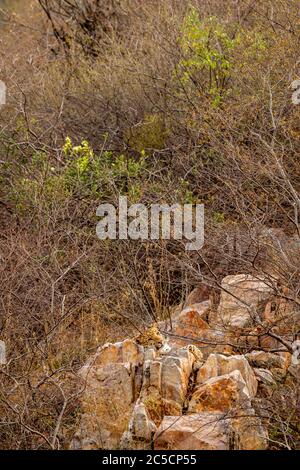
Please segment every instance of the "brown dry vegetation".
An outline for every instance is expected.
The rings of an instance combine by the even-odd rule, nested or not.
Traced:
[[[299,308],[299,254],[300,174],[299,169],[300,107],[292,104],[290,83],[299,77],[299,0],[236,0],[222,1],[148,0],[84,0],[85,11],[62,0],[27,0],[1,13],[0,78],[8,85],[8,104],[0,110],[0,174],[1,186],[0,287],[1,297],[0,338],[7,343],[8,364],[0,369],[0,446],[5,449],[65,449],[76,425],[80,390],[76,385],[76,371],[99,344],[134,334],[158,318],[168,316],[172,307],[182,302],[193,287],[202,282],[218,294],[221,280],[225,275],[238,273],[267,274],[276,296]],[[117,203],[119,194],[127,195],[131,202],[155,203],[194,202],[204,203],[206,212],[206,244],[200,252],[185,252],[183,241],[141,242],[100,242],[95,236],[96,208],[103,201]],[[288,398],[294,413],[286,426],[288,410],[274,394],[271,408],[274,415],[272,447],[299,447],[299,389],[288,383]],[[300,332],[295,325],[289,328],[280,346],[287,348]],[[266,228],[273,228],[272,236],[266,234]]]

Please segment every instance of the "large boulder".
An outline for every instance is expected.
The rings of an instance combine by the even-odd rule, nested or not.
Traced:
[[[186,357],[167,356],[162,359],[162,366],[161,389],[162,396],[167,399],[174,401],[182,405],[184,401],[187,391],[190,376],[192,372],[192,366],[193,362],[190,358],[190,353],[186,350]]]
[[[168,331],[170,331],[173,336],[171,336],[171,343],[178,347],[182,347],[189,343],[192,343],[194,338],[199,345],[201,338],[205,337],[209,326],[207,322],[208,308],[208,303],[204,301],[204,303],[194,307],[189,307],[182,310],[173,322],[172,329],[169,326]]]
[[[115,363],[113,364],[107,364],[101,367],[91,367],[85,374],[85,390],[82,400],[82,413],[80,426],[73,440],[71,447],[77,449],[113,449],[118,448],[123,433],[127,429],[132,412],[134,403],[136,399],[134,381],[135,383],[135,368],[130,364]]]
[[[263,450],[267,448],[268,442],[268,435],[262,424],[260,419],[256,417],[253,409],[249,408],[232,412],[223,413],[218,411],[207,411],[179,417],[177,416],[166,416],[162,422],[154,437],[154,448],[157,450],[233,450]]]
[[[91,357],[85,366],[81,370],[81,375],[85,374],[85,371],[92,367],[100,367],[108,364],[115,363],[131,363],[135,365],[142,364],[144,360],[144,347],[138,344],[134,341],[130,339],[127,339],[122,342],[112,343],[107,343],[103,346],[99,348],[95,354]]]
[[[189,404],[188,413],[199,413],[203,411],[220,411],[222,412],[229,411],[235,408],[249,408],[250,404],[250,395],[245,382],[240,371],[234,369],[231,373],[217,377],[212,378],[208,380],[202,385],[198,385],[194,391]]]
[[[217,321],[227,327],[237,327],[242,328],[256,323],[262,317],[266,304],[272,293],[272,288],[264,279],[260,279],[246,274],[231,275],[224,278],[221,284],[221,297],[218,309]]]
[[[254,373],[247,360],[245,356],[241,355],[236,355],[228,357],[220,354],[211,354],[203,366],[199,370],[197,374],[197,384],[203,384],[208,380],[212,378],[228,374],[236,370],[240,372],[242,377],[245,382],[251,398],[255,397],[257,390],[257,381]]]
[[[228,432],[229,426],[227,421],[223,419],[223,414],[219,412],[203,412],[203,413],[181,416],[165,416],[154,438],[154,446],[156,450],[166,450],[170,449],[175,450],[227,450],[229,447],[229,434]]]
[[[157,429],[156,425],[150,418],[145,405],[140,401],[138,400],[134,408],[133,412],[129,426],[129,430],[132,435],[133,439],[143,440],[149,443]]]
[[[210,310],[209,302],[203,302],[200,304],[192,305],[177,313],[171,324],[163,322],[160,325],[162,329],[169,338],[169,343],[171,347],[180,348],[189,344],[193,344],[201,349],[205,358],[211,353],[215,351],[222,353],[232,353],[232,347],[227,343],[230,343],[230,339],[226,331],[217,330],[210,327],[208,323],[209,312]]]
[[[79,374],[84,385],[84,391],[81,401],[82,414],[80,426],[71,444],[71,448],[88,449],[111,449],[118,448],[121,437],[128,426],[131,417],[134,404],[138,397],[142,382],[141,368],[144,361],[144,348],[132,340],[128,339],[124,341],[112,344],[108,343],[101,347],[97,351],[80,370]]]
[[[206,302],[204,301],[208,302],[212,289],[212,288],[202,283],[203,284],[200,284],[189,293],[191,294],[188,295],[184,304],[184,308],[192,306],[196,304],[200,304]]]
[[[254,408],[247,408],[237,409],[232,412],[232,417],[230,421],[230,425],[234,438],[233,446],[235,450],[266,450],[268,447],[268,434],[266,429],[263,425],[261,420],[255,413]]]
[[[161,348],[142,346],[132,339],[113,344],[109,343],[98,349],[95,355],[91,357],[79,373],[83,383],[83,392],[81,400],[81,422],[70,447],[74,449],[148,449],[154,441],[156,449],[245,449],[266,448],[266,435],[260,420],[252,409],[251,402],[257,392],[257,379],[245,356],[241,355],[228,356],[211,351],[226,344],[227,332],[211,329],[207,322],[207,308],[205,304],[179,311],[173,323],[173,331],[178,332]],[[191,345],[198,346],[209,355],[204,364],[197,348],[191,347],[183,348],[176,338],[187,335],[189,340],[183,342],[184,346]],[[276,354],[274,366],[278,366],[282,357]]]

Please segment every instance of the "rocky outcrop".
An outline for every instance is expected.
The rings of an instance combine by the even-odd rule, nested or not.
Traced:
[[[258,381],[263,383],[266,385],[276,385],[276,382],[273,376],[272,372],[266,369],[260,368],[254,368],[254,372],[256,377]]]
[[[264,450],[267,448],[268,436],[259,419],[254,416],[254,411],[250,409],[247,416],[242,416],[226,414],[216,411],[198,413],[180,417],[166,416],[156,434],[154,440],[154,448],[157,450],[254,450]]]
[[[257,448],[253,434],[253,426],[248,426],[245,422],[254,419],[261,425],[251,406],[251,399],[255,394],[257,383],[254,373],[244,356],[225,357],[219,354],[211,354],[199,371],[195,369],[196,357],[187,349],[172,345],[168,354],[162,354],[152,348],[148,349],[128,341],[114,345],[106,345],[97,352],[95,356],[81,371],[82,379],[85,383],[85,390],[82,400],[82,414],[80,426],[72,442],[72,449],[86,449],[149,448],[152,442],[155,448],[188,449],[230,449],[234,442],[239,443],[244,442],[242,448]],[[246,433],[247,426],[252,437]],[[263,447],[260,441],[259,448]],[[255,434],[258,442],[259,436]]]
[[[117,448],[123,434],[126,430],[133,410],[134,404],[137,399],[141,385],[140,380],[139,369],[142,365],[144,356],[142,347],[130,340],[126,340],[122,343],[108,344],[101,348],[89,362],[80,372],[85,390],[82,397],[82,414],[80,427],[74,437],[71,447],[88,449],[109,448]]]
[[[228,276],[223,279],[221,286],[222,289],[220,303],[218,310],[219,315],[218,318],[225,326],[238,327],[245,327],[254,323],[261,318],[267,302],[272,292],[272,287],[268,284],[266,280],[253,277],[253,276],[241,274]]]
[[[81,370],[80,374],[84,389],[81,402],[81,422],[70,447],[74,449],[147,449],[153,447],[157,449],[212,449],[216,450],[237,449],[249,450],[268,448],[268,438],[265,423],[257,414],[254,407],[259,386],[274,387],[278,376],[285,376],[290,366],[290,354],[274,353],[258,350],[240,354],[234,352],[235,345],[231,327],[246,329],[256,315],[261,316],[272,290],[262,281],[246,275],[225,277],[222,285],[225,289],[221,296],[221,301],[215,315],[211,315],[209,302],[190,305],[182,310],[178,310],[172,319],[172,324],[163,322],[158,323],[159,341],[148,337],[157,327],[153,328],[137,339],[128,339],[122,342],[103,345]],[[230,324],[229,331],[223,324]],[[161,340],[162,336],[165,342],[162,347]]]

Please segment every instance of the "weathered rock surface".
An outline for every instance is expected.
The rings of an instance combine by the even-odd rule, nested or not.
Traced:
[[[91,357],[87,364],[81,369],[81,375],[85,375],[86,371],[93,367],[97,367],[104,366],[108,364],[119,363],[131,363],[135,365],[143,363],[144,357],[144,350],[143,346],[138,345],[134,340],[127,339],[122,342],[114,343],[115,344],[109,343],[105,344],[104,346],[99,348],[95,355]]]
[[[262,351],[252,351],[252,352],[245,355],[246,359],[247,359],[251,366],[259,368],[280,368],[284,369],[286,364],[286,362],[285,358],[279,355]]]
[[[135,387],[135,372],[131,364],[113,363],[115,364],[107,364],[101,367],[93,367],[86,371],[85,379],[86,389],[82,401],[82,415],[80,427],[76,434],[72,444],[72,448],[82,449],[117,448],[121,438],[128,425],[133,407],[136,398],[134,393]]]
[[[245,382],[239,370],[234,370],[228,374],[217,377],[213,377],[202,384],[196,387],[191,399],[188,410],[189,413],[198,413],[204,411],[228,411],[237,408],[249,408],[251,405],[250,398],[250,394]]]
[[[179,417],[173,416],[166,416],[162,422],[154,437],[154,449],[159,450],[228,450],[232,449],[239,450],[263,450],[267,448],[268,436],[259,419],[254,416],[254,410],[250,409],[239,416],[238,413],[232,414],[228,414],[216,411],[204,412]]]
[[[229,357],[219,354],[211,354],[204,365],[199,369],[197,376],[197,383],[201,384],[212,378],[228,374],[234,371],[238,370],[241,374],[242,377],[245,382],[250,395],[252,398],[256,395],[257,389],[257,381],[254,373],[247,360],[245,356],[239,355],[229,356]]]
[[[151,439],[155,432],[156,432],[157,428],[154,422],[150,418],[146,408],[145,404],[140,401],[138,401],[135,406],[133,412],[130,424],[129,425],[129,430],[133,437],[137,439],[142,439],[150,442]]]
[[[219,320],[224,326],[231,327],[245,327],[255,323],[255,321],[261,317],[265,308],[267,302],[272,292],[272,288],[262,279],[259,279],[249,275],[242,274],[238,275],[233,275],[225,277],[220,285],[222,289],[220,303],[218,310],[219,316]]]
[[[263,383],[266,385],[276,385],[276,382],[273,376],[272,372],[266,369],[260,368],[254,368],[254,372],[256,377],[258,381]]]
[[[178,316],[173,323],[172,333],[173,335],[172,340],[173,344],[179,347],[184,347],[187,343],[186,337],[191,341],[196,339],[201,345],[201,338],[207,337],[207,330],[209,330],[209,326],[207,322],[208,303],[206,301],[204,305],[200,304],[202,306],[193,307],[189,307],[183,310]]]
[[[223,414],[218,412],[205,412],[203,413],[177,417],[175,416],[165,416],[154,438],[154,448],[157,450],[161,449],[184,450],[227,450],[229,446],[228,422],[223,419]]]
[[[268,434],[266,430],[262,424],[261,419],[255,415],[254,409],[250,408],[242,408],[242,409],[234,411],[233,416],[231,420],[231,428],[233,432],[234,436],[234,441],[233,448],[236,450],[266,450],[268,446]]]
[[[227,332],[219,329],[211,328],[208,323],[209,309],[209,302],[203,302],[203,303],[192,306],[186,308],[176,315],[172,322],[172,330],[170,324],[162,323],[161,326],[165,332],[170,334],[170,344],[176,347],[183,347],[190,343],[194,343],[198,347],[202,348],[203,355],[206,357],[213,352],[228,353],[232,353],[232,348],[228,343],[229,338]]]
[[[203,284],[199,284],[198,286],[191,291],[189,295],[188,295],[183,307],[184,308],[188,307],[193,306],[196,304],[200,304],[208,301],[210,295],[211,289],[211,288]]]
[[[72,442],[72,448],[85,449],[149,448],[154,438],[156,448],[187,449],[227,449],[233,447],[247,449],[264,447],[266,437],[260,422],[251,406],[251,399],[255,396],[257,385],[255,375],[245,356],[226,356],[212,353],[196,375],[193,368],[196,359],[188,349],[172,347],[169,355],[161,354],[152,348],[144,348],[129,341],[112,345],[104,345],[81,371],[86,387],[82,400],[82,414],[80,426]]]
[[[165,415],[179,415],[181,414],[187,392],[195,358],[188,350],[179,349],[170,353],[170,355],[163,355],[152,360],[145,361],[143,369],[143,377],[142,386],[139,399],[145,406],[148,414],[155,424],[158,426]]]

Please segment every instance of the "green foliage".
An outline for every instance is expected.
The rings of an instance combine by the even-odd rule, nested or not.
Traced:
[[[231,66],[230,53],[236,45],[237,39],[231,39],[225,30],[224,26],[214,16],[201,21],[198,13],[195,8],[191,8],[184,21],[180,39],[180,45],[184,58],[180,61],[178,69],[180,78],[183,84],[189,82],[198,71],[207,71],[209,76],[209,87],[208,91],[212,98],[213,105],[216,106],[219,104],[226,80],[229,76]]]
[[[267,49],[267,44],[262,34],[254,30],[250,32],[244,30],[238,25],[233,29],[231,24],[231,31],[227,31],[225,26],[216,17],[212,16],[201,20],[198,12],[193,6],[184,20],[179,41],[179,43],[183,56],[177,67],[176,74],[180,79],[181,84],[185,87],[190,84],[197,84],[198,89],[205,91],[211,99],[213,108],[218,106],[228,91],[227,86],[232,74],[232,70],[235,68],[239,69],[239,64],[243,65],[243,61],[252,58],[258,59]]]
[[[127,158],[123,155],[118,156],[115,160],[111,167],[112,171],[112,175],[117,178],[121,176],[130,178],[134,178],[138,177],[145,168],[145,156],[143,153],[141,159],[137,161],[131,158]]]
[[[86,140],[82,141],[81,145],[73,147],[71,139],[67,137],[63,148],[63,152],[66,159],[66,165],[63,170],[62,175],[64,184],[68,191],[74,194],[75,193],[80,194],[85,197],[89,195],[96,195],[98,191],[99,181],[102,171],[100,159],[96,156]]]
[[[240,41],[244,43],[245,47],[245,56],[250,57],[256,60],[256,61],[260,59],[264,58],[264,54],[268,49],[268,42],[260,32],[256,31],[252,31],[250,32],[244,32],[244,34],[240,36],[241,40]]]
[[[49,163],[50,159],[46,152],[37,152],[33,154],[30,161],[19,167],[20,169],[14,176],[13,181],[9,184],[7,193],[8,199],[12,202],[19,213],[31,212],[39,208],[43,210],[61,206],[66,199],[77,198],[91,201],[97,198],[110,198],[116,193],[127,194],[130,200],[137,201],[142,195],[142,180],[146,166],[146,157],[143,151],[138,160],[122,155],[114,156],[112,152],[104,151],[99,155],[95,154],[86,140],[82,141],[80,145],[74,147],[71,140],[68,136],[62,150],[65,161],[63,165],[54,166]],[[5,184],[5,174],[3,174],[0,181]],[[9,166],[6,171],[10,172]]]
[[[143,152],[138,160],[122,155],[114,156],[111,152],[105,151],[100,155],[95,155],[88,142],[84,140],[79,146],[73,147],[70,138],[67,137],[63,150],[65,156],[67,160],[67,164],[64,170],[64,175],[65,183],[69,191],[73,193],[79,192],[86,196],[109,196],[113,187],[122,193],[130,192],[133,194],[137,192],[137,187],[133,184],[132,180],[139,178],[146,167],[146,158]]]

